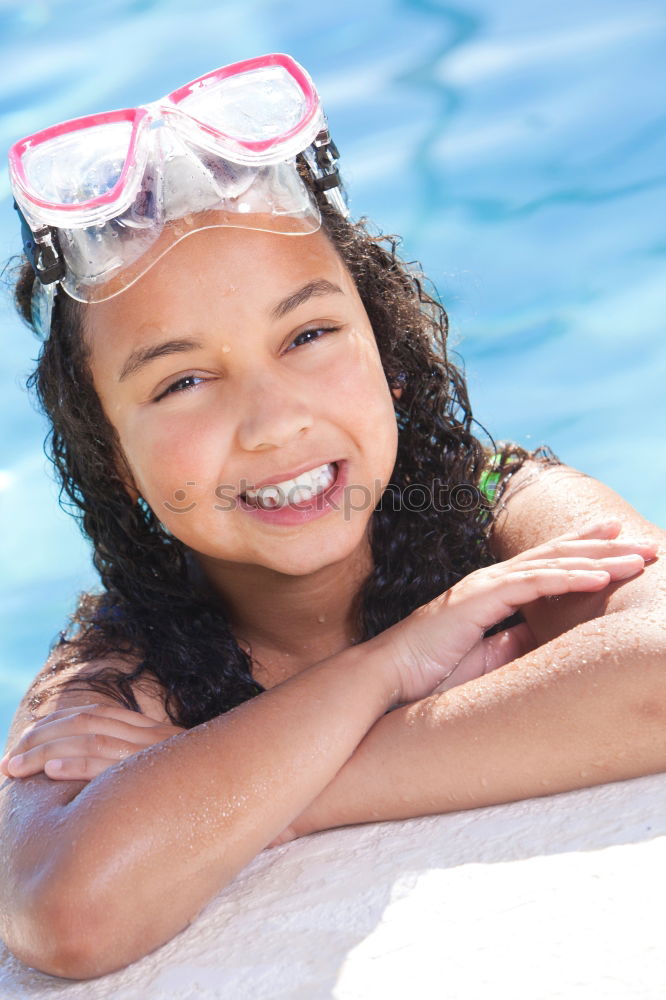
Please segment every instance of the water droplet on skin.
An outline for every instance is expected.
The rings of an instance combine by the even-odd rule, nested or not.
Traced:
[[[228,353],[232,350],[229,344],[223,344],[221,348],[222,353]]]
[[[319,623],[324,623],[325,621],[325,616],[323,615],[321,615],[317,617],[318,624]]]

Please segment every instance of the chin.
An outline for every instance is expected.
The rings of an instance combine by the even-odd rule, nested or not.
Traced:
[[[344,545],[339,538],[327,545],[325,539],[320,539],[307,541],[303,538],[303,543],[293,546],[290,552],[276,553],[274,558],[262,564],[266,567],[284,575],[294,577],[311,575],[351,559],[357,554],[362,556],[366,551],[367,532],[363,531],[345,540]]]

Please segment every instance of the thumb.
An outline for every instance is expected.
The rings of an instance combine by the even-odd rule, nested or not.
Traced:
[[[527,623],[522,623],[497,633],[488,638],[482,639],[464,656],[450,675],[434,689],[432,693],[440,693],[490,672],[522,656],[536,648],[538,643]]]
[[[487,673],[516,659],[537,648],[538,643],[527,623],[522,623],[502,631],[482,641],[481,644],[484,648],[486,663],[483,673]]]

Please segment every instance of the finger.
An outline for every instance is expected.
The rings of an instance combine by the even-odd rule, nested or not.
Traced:
[[[613,557],[619,555],[636,553],[646,556],[654,555],[659,547],[659,543],[656,539],[623,537],[614,539],[554,539],[533,548],[525,550],[506,562],[514,564],[525,558],[533,558],[581,557],[598,558]]]
[[[481,644],[484,648],[485,660],[485,666],[484,673],[488,673],[532,651],[538,647],[538,643],[532,631],[527,623],[522,623],[482,640]]]
[[[26,727],[15,742],[11,744],[0,762],[0,771],[6,773],[6,764],[9,757],[33,745],[35,741],[30,739],[30,734],[39,730],[39,740],[52,739],[51,733],[57,731],[49,729],[44,732],[44,726],[48,727],[53,722],[66,719],[72,719],[83,713],[90,718],[91,714],[97,717],[114,718],[136,727],[152,728],[160,724],[157,720],[152,719],[142,713],[116,706],[96,703],[66,708],[45,715]]]
[[[612,539],[618,535],[622,528],[622,523],[619,518],[615,518],[604,521],[591,522],[569,530],[561,534],[548,539],[542,544],[547,545],[573,540],[588,539]]]
[[[511,571],[538,571],[548,569],[577,570],[582,571],[607,571],[612,578],[622,578],[643,567],[645,560],[641,554],[633,552],[597,558],[575,557],[558,557],[534,559],[523,558],[511,563]],[[499,573],[495,574],[496,581],[502,576],[501,568]]]
[[[616,536],[620,531],[622,527],[622,521],[616,517],[593,521],[571,530],[557,537],[561,539],[612,537]]]
[[[91,711],[99,707],[97,703],[92,703],[88,705],[78,706],[75,708],[68,708],[49,713],[44,716],[38,718],[24,728],[18,738],[13,743],[9,745],[7,750],[0,762],[0,769],[6,774],[6,762],[11,756],[20,752],[19,745],[26,735],[48,724],[56,719],[70,717],[77,714],[82,711],[87,710]]]
[[[46,776],[54,780],[90,780],[102,773],[107,769],[117,763],[117,761],[100,758],[87,757],[83,758],[76,757],[50,759],[45,762],[44,769]]]
[[[29,728],[36,728],[58,719],[71,717],[84,712],[105,717],[115,718],[139,726],[146,726],[155,725],[156,721],[140,712],[128,709],[118,705],[93,703],[89,704],[64,708],[50,713],[35,720]]]
[[[138,752],[151,743],[138,745],[136,743],[97,734],[83,734],[77,737],[53,740],[10,758],[7,764],[8,777],[26,777],[43,771],[47,760],[73,757],[106,759],[110,762],[116,762]]]
[[[538,644],[529,626],[524,622],[478,642],[461,660],[449,676],[436,687],[432,693],[440,693],[490,672],[522,656],[536,648]]]
[[[644,565],[642,558],[638,555],[625,558],[624,568],[617,567],[612,574],[608,570],[552,568],[522,569],[509,573],[503,585],[503,596],[509,608],[516,609],[526,603],[548,596],[557,596],[572,592],[583,592],[600,590],[606,587],[613,577],[617,579],[632,576],[641,571]]]
[[[482,640],[479,640],[465,655],[432,691],[431,694],[439,694],[483,675],[486,667],[486,656]]]
[[[560,595],[571,592],[593,592],[605,588],[612,580],[608,571],[552,568],[531,569],[505,568],[499,574],[491,575],[485,569],[471,574],[429,605],[437,614],[438,606],[444,606],[457,615],[464,615],[468,623],[484,631],[522,606],[543,597]],[[628,565],[627,575],[633,575],[642,569],[643,561],[636,555],[634,565]]]
[[[611,540],[616,538],[625,527],[625,525],[620,518],[612,518],[606,521],[602,521],[581,527],[581,529],[568,532],[559,537],[563,539],[570,538],[590,539],[601,538]],[[620,538],[617,540],[621,541],[624,539]]]
[[[27,727],[10,750],[10,755],[24,753],[39,745],[72,735],[96,734],[102,736],[116,737],[143,745],[148,745],[154,741],[154,731],[161,726],[152,719],[149,726],[142,723],[136,725],[133,720],[123,721],[110,713],[105,713],[77,711],[74,715],[64,715],[38,727]],[[123,718],[127,718],[138,713],[127,712]]]

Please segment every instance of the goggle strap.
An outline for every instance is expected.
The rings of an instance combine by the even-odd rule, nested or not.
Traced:
[[[33,233],[16,201],[13,205],[19,216],[21,228],[24,252],[30,263],[35,274],[42,284],[50,284],[63,278],[65,274],[65,262],[60,247],[56,229],[46,226]]]
[[[31,300],[31,318],[34,331],[41,340],[45,340],[49,337],[56,294],[61,286],[54,283],[44,285],[36,276],[34,279]]]

